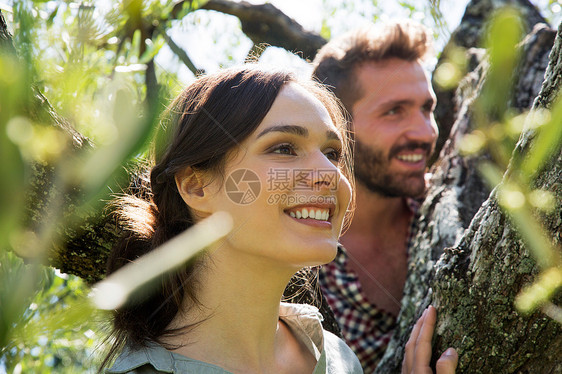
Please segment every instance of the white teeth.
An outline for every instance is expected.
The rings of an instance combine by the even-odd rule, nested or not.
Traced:
[[[423,155],[419,154],[409,154],[407,155],[403,155],[397,156],[397,158],[403,161],[410,162],[418,162],[422,160],[423,159]]]
[[[329,218],[329,210],[323,209],[316,209],[318,210],[304,208],[303,209],[289,212],[290,216],[294,218],[301,219],[301,218],[306,219],[306,218],[319,220],[323,221],[327,221]]]

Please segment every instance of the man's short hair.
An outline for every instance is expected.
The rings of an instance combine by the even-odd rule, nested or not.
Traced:
[[[331,41],[319,50],[313,63],[314,67],[313,76],[322,83],[327,85],[343,103],[347,110],[351,113],[351,109],[356,100],[361,97],[360,85],[355,78],[355,70],[365,62],[379,62],[394,58],[410,61],[423,60],[432,54],[433,39],[428,29],[421,24],[410,20],[384,23],[377,26],[373,25],[353,30]]]

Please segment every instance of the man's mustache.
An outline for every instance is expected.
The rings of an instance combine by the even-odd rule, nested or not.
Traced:
[[[404,144],[393,146],[389,153],[389,159],[391,159],[401,152],[404,151],[413,151],[421,149],[425,151],[427,157],[432,151],[433,147],[431,143],[423,142],[409,142]]]

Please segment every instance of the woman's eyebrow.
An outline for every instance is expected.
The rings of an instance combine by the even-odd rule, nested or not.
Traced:
[[[273,132],[279,132],[292,134],[304,137],[308,137],[309,133],[308,129],[304,127],[296,125],[278,125],[267,128],[257,135],[256,139],[261,137],[268,133]],[[330,130],[326,130],[326,136],[328,140],[336,140],[341,141],[341,136],[337,132]]]
[[[328,140],[337,140],[341,142],[342,141],[341,136],[337,133],[331,130],[327,130],[326,132],[326,136]]]
[[[293,125],[278,125],[267,128],[260,133],[259,133],[256,138],[259,138],[264,135],[271,132],[277,132],[288,133],[305,137],[308,137],[309,133],[307,128],[301,126]]]

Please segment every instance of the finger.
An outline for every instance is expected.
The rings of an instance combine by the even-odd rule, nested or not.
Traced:
[[[405,349],[405,355],[403,360],[402,371],[404,373],[410,373],[413,367],[414,359],[415,345],[422,327],[426,313],[427,313],[427,309],[426,309],[416,323],[406,344]]]
[[[458,363],[458,355],[455,349],[449,348],[443,353],[439,359],[436,364],[436,374],[454,374]]]
[[[436,320],[436,311],[433,306],[429,306],[425,314],[425,317],[420,331],[415,344],[414,361],[414,370],[417,371],[423,372],[429,365],[431,357],[432,347],[431,343]]]

